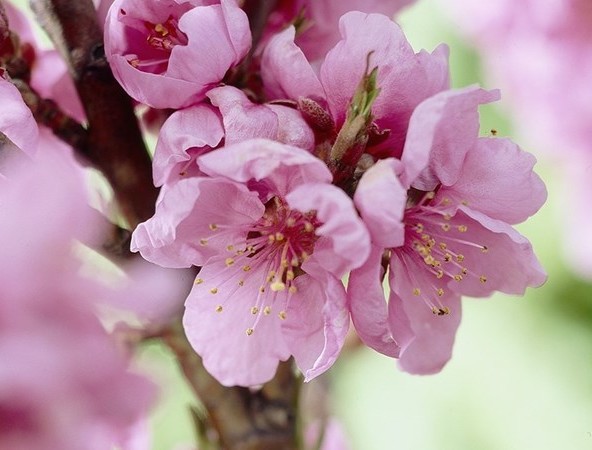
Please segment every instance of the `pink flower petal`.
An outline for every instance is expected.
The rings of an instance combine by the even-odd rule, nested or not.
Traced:
[[[140,252],[144,258],[164,267],[177,268],[203,265],[210,257],[223,252],[229,243],[245,241],[246,233],[241,230],[240,225],[247,225],[260,218],[264,211],[263,205],[259,200],[256,193],[250,192],[245,186],[226,180],[197,177],[183,180],[161,191],[154,216],[137,227],[132,236],[131,250]],[[214,233],[214,227],[229,226],[228,232],[223,233]]]
[[[3,105],[0,117],[0,145],[5,145],[2,139],[2,133],[19,148],[28,155],[32,155],[37,151],[38,132],[38,128],[35,120],[30,110],[23,101],[20,93],[14,85],[0,76],[0,97]]]
[[[221,141],[224,136],[224,129],[218,112],[209,105],[199,105],[174,112],[166,121],[160,130],[153,160],[153,169],[154,185],[160,186],[167,182],[180,179],[186,176],[199,173],[195,159],[200,155],[216,147]]]
[[[222,115],[226,134],[225,139],[225,145],[228,146],[252,138],[260,138],[275,139],[278,131],[278,119],[276,114],[266,106],[252,103],[247,97],[243,91],[231,86],[223,86],[209,91],[207,95],[214,106],[218,107]]]
[[[477,210],[491,217],[511,224],[520,223],[538,211],[548,196],[543,182],[533,170],[536,159],[529,153],[523,151],[514,143],[508,139],[494,138],[480,138],[467,154],[458,181],[452,186],[446,190],[446,195],[458,204],[467,203],[473,210]]]
[[[332,176],[329,170],[323,162],[304,150],[276,142],[263,139],[251,139],[216,151],[198,158],[198,164],[201,170],[211,176],[223,176],[238,182],[245,183],[251,180],[265,182],[270,190],[277,194],[284,196],[296,186],[312,182],[331,182]]]
[[[449,186],[458,180],[466,154],[476,144],[479,128],[478,105],[499,99],[499,91],[485,91],[476,86],[471,86],[463,89],[444,91],[428,99],[418,106],[411,117],[409,128],[402,159],[408,168],[408,178],[415,188],[426,191],[433,190],[438,183]],[[414,176],[421,170],[418,179]],[[429,162],[424,159],[429,156]]]
[[[354,202],[370,232],[373,244],[385,248],[397,247],[404,243],[404,229],[403,218],[407,200],[407,191],[401,184],[398,175],[403,169],[401,162],[392,158],[380,160],[364,173],[358,184],[354,197]]]
[[[260,293],[259,289],[268,275],[263,264],[246,274],[240,268],[228,267],[223,257],[208,261],[199,273],[197,281],[187,299],[183,323],[188,338],[194,349],[203,359],[204,367],[223,385],[230,386],[234,385],[247,386],[258,385],[270,380],[275,373],[279,361],[287,360],[290,354],[281,329],[282,319],[277,315],[286,309],[287,291]],[[269,314],[264,313],[266,305],[271,309]]]
[[[261,62],[261,71],[266,93],[269,99],[291,99],[296,100],[302,97],[317,99],[325,99],[325,93],[317,76],[303,53],[294,43],[295,28],[291,26],[271,39],[264,51]]]
[[[305,383],[324,372],[331,367],[337,358],[344,343],[349,325],[349,316],[346,306],[346,297],[342,282],[320,268],[311,276],[306,274],[296,277],[294,284],[298,291],[292,296],[288,305],[286,319],[282,326],[285,340],[299,368],[305,376]]]
[[[400,341],[395,340],[389,319],[387,305],[383,288],[382,279],[384,275],[384,270],[381,265],[383,252],[381,248],[373,246],[370,256],[361,267],[351,272],[347,289],[349,306],[354,326],[358,335],[366,345],[385,355],[397,358],[401,350],[401,347],[405,348],[413,337],[412,332],[408,332],[407,338]],[[402,337],[405,332],[404,322],[393,328],[398,335]]]
[[[315,231],[320,238],[315,244],[314,252],[311,256],[311,260],[327,271],[337,277],[341,277],[350,270],[361,266],[370,253],[370,238],[367,230],[357,214],[350,198],[340,189],[332,185],[317,183],[310,183],[298,187],[287,194],[286,199],[291,208],[304,212],[311,211],[316,211],[316,218],[323,224]],[[310,273],[306,267],[306,262],[303,268]]]

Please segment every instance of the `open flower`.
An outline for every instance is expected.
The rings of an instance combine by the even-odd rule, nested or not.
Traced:
[[[363,263],[369,252],[369,237],[350,200],[342,191],[330,184],[331,174],[324,164],[304,150],[267,140],[254,139],[216,150],[198,158],[199,169],[209,176],[180,180],[164,192],[154,217],[137,227],[132,238],[132,250],[140,251],[145,258],[162,265],[174,267],[203,266],[187,299],[184,325],[188,338],[210,372],[224,385],[254,385],[264,383],[273,377],[278,362],[292,356],[308,380],[325,371],[335,360],[343,343],[349,322],[341,276]]]
[[[546,276],[533,253],[530,243],[512,228],[511,224],[519,223],[537,211],[546,199],[545,185],[532,170],[535,159],[507,139],[477,138],[478,122],[477,105],[495,99],[495,94],[472,87],[463,90],[447,91],[428,99],[417,108],[411,119],[402,161],[390,158],[380,161],[366,172],[360,180],[354,200],[372,234],[373,246],[372,254],[364,266],[352,272],[348,289],[352,318],[357,331],[366,344],[385,354],[399,358],[402,369],[415,373],[431,373],[440,370],[450,357],[456,329],[460,321],[460,295],[487,296],[496,291],[522,295],[527,286],[536,287],[545,282]],[[386,305],[381,280],[388,265],[390,296]]]
[[[105,27],[105,49],[114,75],[130,96],[136,100],[156,108],[181,108],[198,102],[204,98],[206,91],[221,81],[230,67],[239,63],[249,50],[251,43],[251,38],[247,16],[237,5],[234,0],[192,0],[184,1],[168,0],[162,1],[116,0],[110,8]]]

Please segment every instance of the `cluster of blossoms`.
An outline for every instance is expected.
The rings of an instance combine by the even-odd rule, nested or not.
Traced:
[[[445,8],[458,27],[480,51],[488,78],[504,89],[506,106],[510,109],[519,134],[564,174],[565,184],[561,213],[563,236],[566,245],[567,261],[577,273],[588,278],[592,277],[592,263],[588,257],[592,244],[589,234],[579,230],[592,228],[592,209],[580,207],[592,191],[591,177],[592,171],[592,90],[589,85],[592,68],[592,3],[585,0],[537,1],[525,0],[518,3],[505,0],[487,3],[464,1],[446,2]]]
[[[153,163],[155,184],[162,187],[154,216],[135,229],[131,248],[158,265],[175,268],[197,266],[201,268],[185,304],[184,325],[187,337],[210,373],[225,385],[255,386],[273,378],[278,362],[292,357],[308,381],[328,369],[339,356],[351,319],[362,341],[379,352],[398,358],[403,369],[416,374],[438,372],[449,358],[461,314],[460,295],[487,296],[496,291],[521,295],[527,286],[540,286],[546,277],[527,240],[512,228],[536,212],[546,199],[546,188],[533,170],[534,158],[507,139],[479,136],[478,105],[496,100],[499,93],[474,87],[450,90],[446,47],[415,53],[396,24],[386,15],[356,11],[344,14],[339,21],[340,41],[328,32],[326,40],[306,41],[307,27],[315,28],[313,2],[280,2],[260,40],[253,45],[247,15],[234,0],[149,1],[116,0],[106,20],[106,53],[118,80],[131,97],[151,107],[174,109],[160,130]],[[388,271],[388,295],[382,288]],[[347,290],[341,279],[349,274]]]

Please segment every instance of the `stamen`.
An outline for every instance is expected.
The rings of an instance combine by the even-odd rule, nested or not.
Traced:
[[[217,313],[221,313],[223,310],[223,309],[222,305],[218,305],[215,310]]]

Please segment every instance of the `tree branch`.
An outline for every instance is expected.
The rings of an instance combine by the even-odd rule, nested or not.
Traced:
[[[105,174],[112,185],[124,216],[132,228],[153,214],[157,191],[152,183],[150,159],[143,142],[130,99],[116,81],[113,76],[104,54],[102,31],[97,22],[95,9],[91,0],[33,0],[31,4],[38,17],[40,22],[64,57],[68,65],[89,121],[88,136],[88,156]]]

